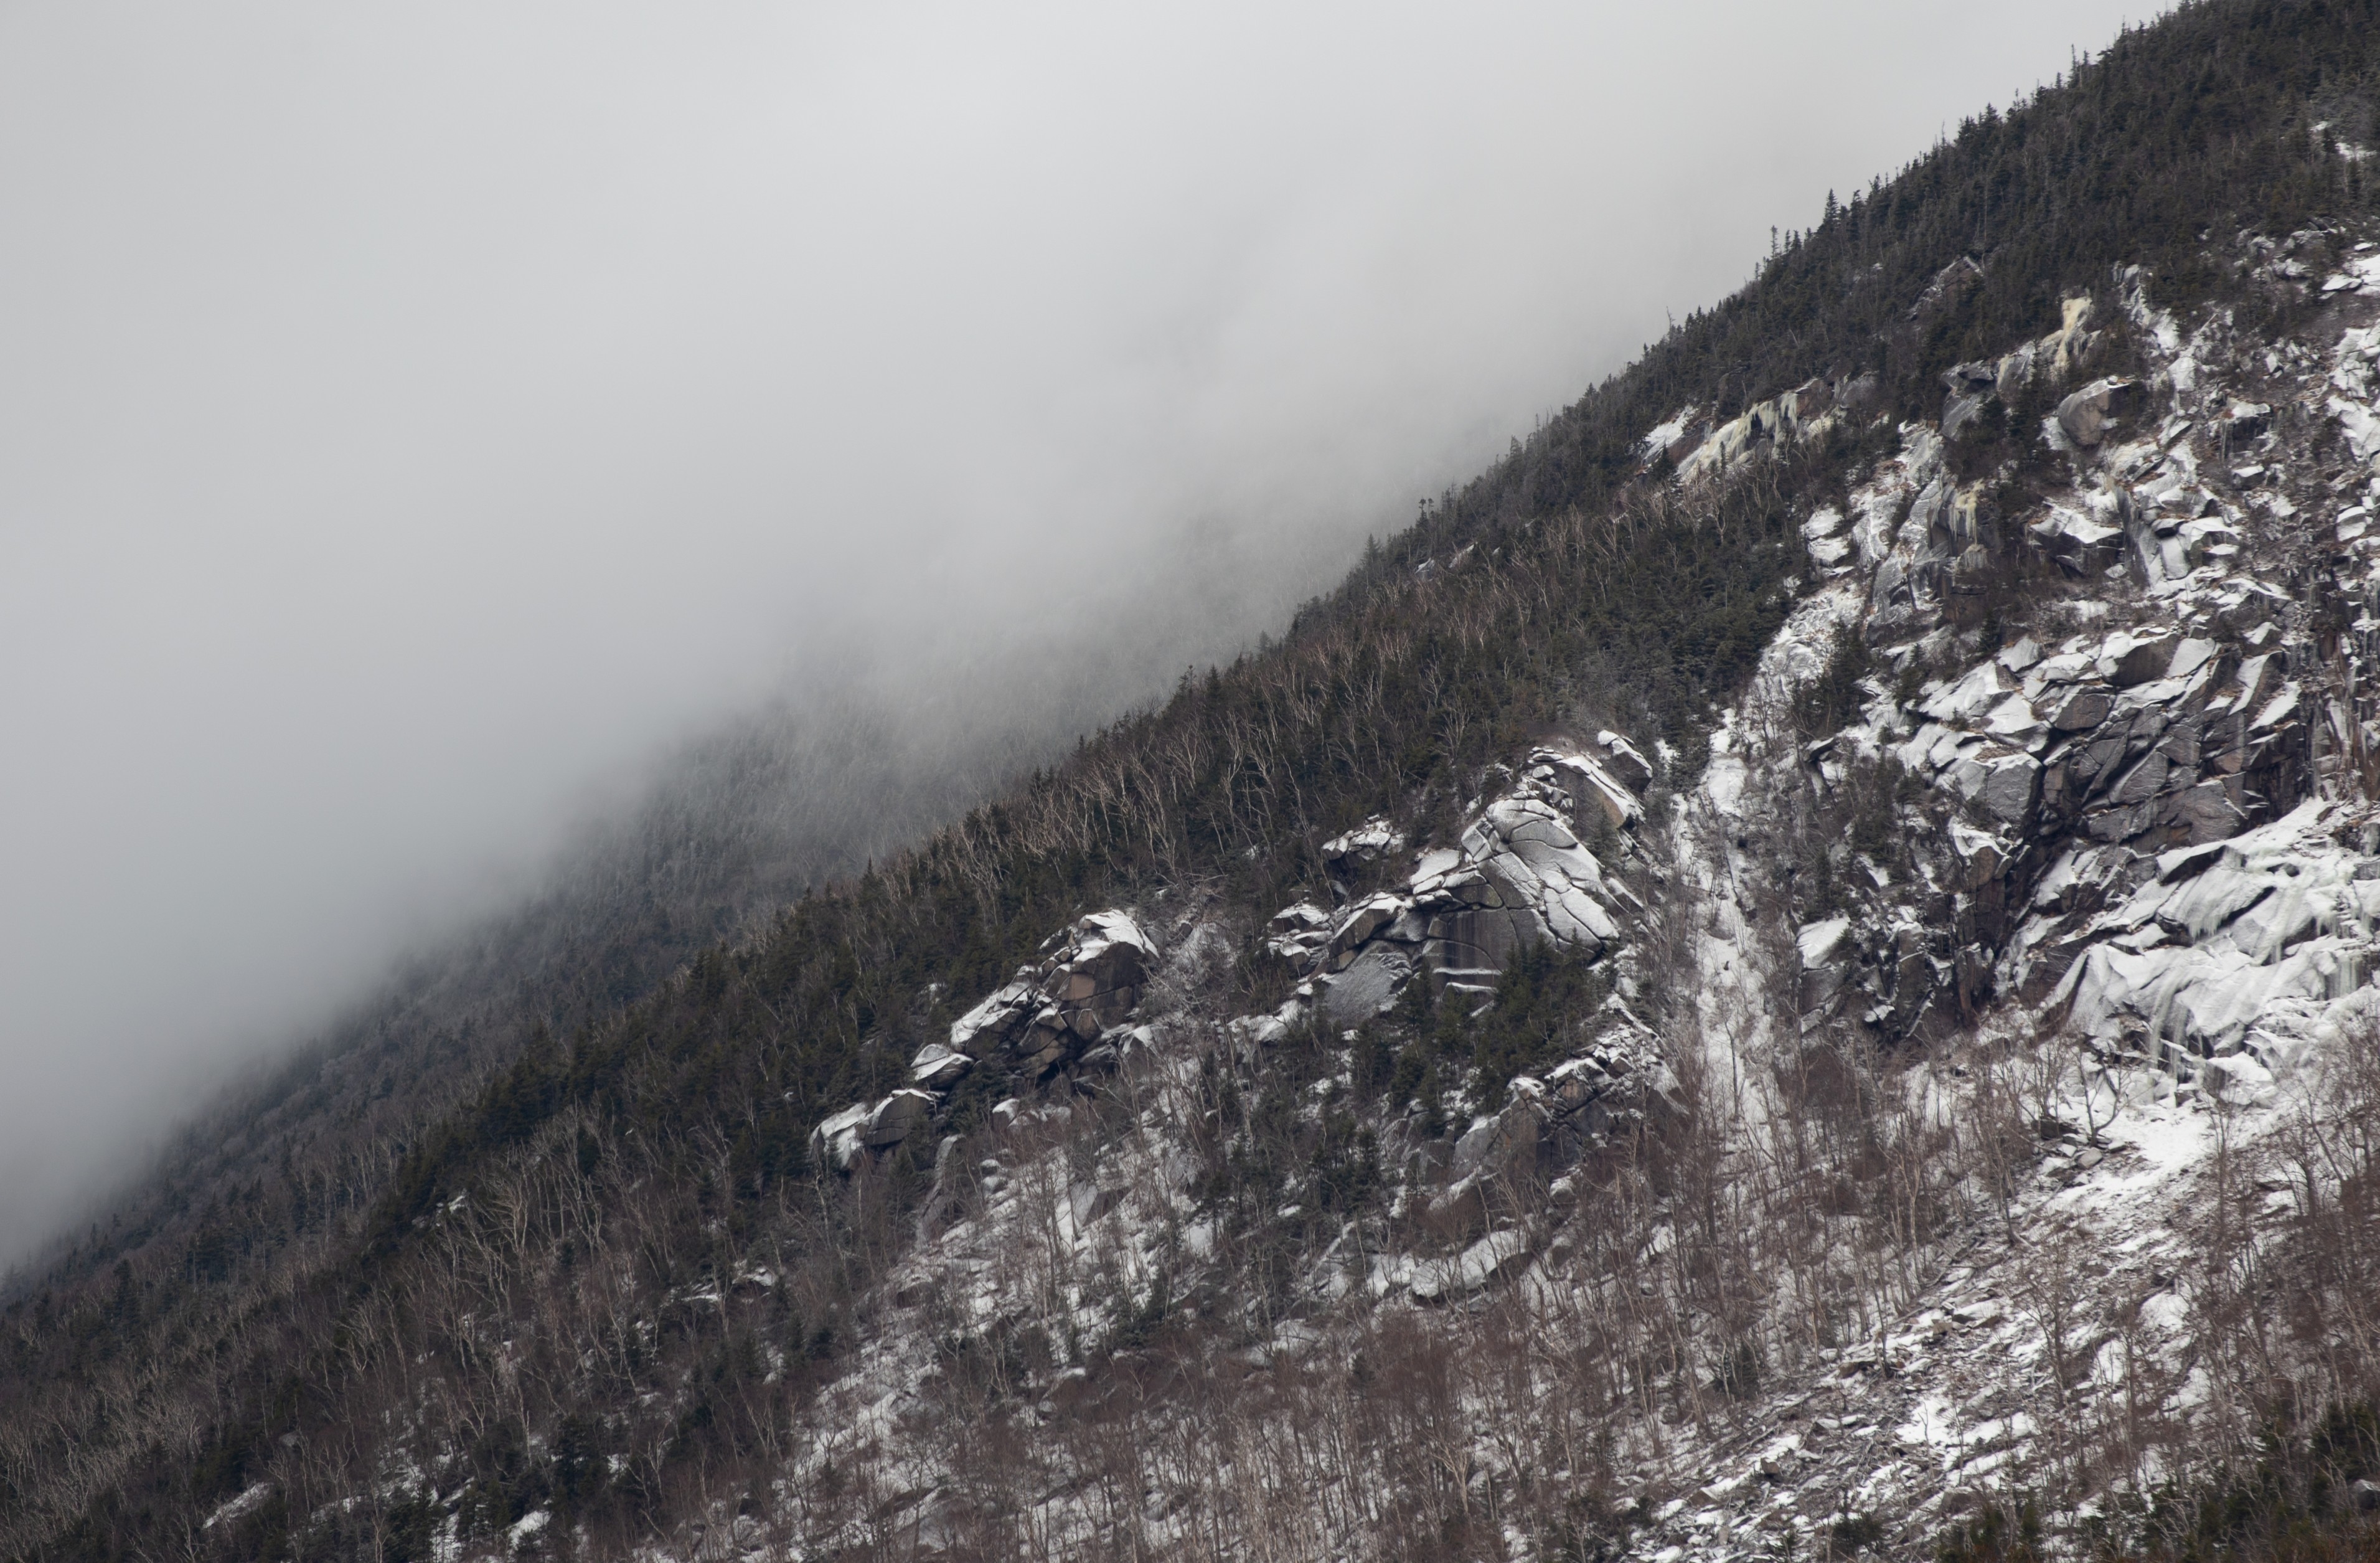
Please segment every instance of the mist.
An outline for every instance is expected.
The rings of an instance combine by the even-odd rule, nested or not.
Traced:
[[[418,951],[528,894],[704,741],[764,708],[823,736],[867,714],[939,808],[1270,630],[1381,536],[1687,313],[1741,285],[1783,229],[2112,39],[2126,9],[2093,0],[1953,5],[1060,6],[77,4],[0,7],[0,1261],[53,1230],[230,1073],[290,1047]],[[840,829],[913,824],[843,799]]]

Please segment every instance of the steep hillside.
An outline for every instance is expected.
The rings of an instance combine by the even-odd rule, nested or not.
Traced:
[[[182,1233],[145,1232],[75,1256],[6,1315],[0,1536],[20,1557],[1506,1557],[2369,1553],[2378,1488],[2380,1034],[2366,983],[2380,922],[2370,659],[2380,623],[2380,190],[2367,189],[2380,6],[2235,1],[2190,6],[1793,235],[1742,294],[1695,318],[1376,554],[1273,643],[1099,736],[1012,797],[695,959],[649,997],[515,1040],[516,1060],[449,1109],[383,1124],[338,1196],[294,1154]]]

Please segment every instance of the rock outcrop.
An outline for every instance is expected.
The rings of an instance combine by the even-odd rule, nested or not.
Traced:
[[[2380,327],[2349,326],[2299,394],[2362,470],[2331,475],[2319,428],[2284,419],[2269,380],[2251,393],[2217,384],[2208,338],[2184,340],[2130,271],[2119,278],[2134,329],[2162,367],[2152,381],[2100,378],[2066,396],[2043,437],[2068,453],[2078,481],[2025,527],[1962,550],[1953,517],[1971,497],[1945,476],[1939,435],[1906,429],[1903,452],[1852,494],[1852,522],[1823,512],[1803,529],[1813,561],[1851,590],[1865,573],[1868,593],[1851,612],[1888,682],[1941,664],[1963,643],[1959,601],[1964,580],[2026,547],[2065,569],[2093,626],[2044,644],[2029,637],[1925,682],[1906,705],[1876,684],[1864,715],[1817,763],[1823,776],[1843,780],[1847,755],[1886,759],[1950,800],[1947,825],[1917,828],[1922,882],[1864,897],[1854,910],[1804,923],[1796,948],[1804,1027],[1843,1017],[1897,1037],[1945,1006],[1966,1015],[1996,995],[2040,1005],[2110,1049],[2187,1077],[2212,1058],[2276,1056],[2362,980],[2375,931],[2364,904],[2365,818],[2334,799],[2369,787],[2363,732],[2380,710],[2356,672],[2380,652],[2380,581],[2364,490],[2380,490],[2380,442],[2366,447]],[[1952,398],[1998,397],[2074,363],[2089,311],[2070,307],[2063,330],[1996,362],[1952,371]],[[2304,569],[2300,519],[2307,473],[2321,470],[2331,495],[2324,581],[2333,605],[2296,606],[2285,570]],[[2294,1013],[2285,1036],[2257,1033],[2256,1016]],[[2322,617],[2347,627],[2328,643],[2312,628]]]
[[[1268,946],[1300,967],[1334,1023],[1353,1024],[1388,1007],[1414,973],[1427,965],[1460,992],[1487,993],[1516,951],[1542,942],[1595,959],[1620,937],[1621,921],[1642,907],[1585,843],[1601,836],[1618,847],[1645,819],[1641,793],[1655,779],[1654,764],[1624,737],[1605,729],[1591,742],[1534,751],[1506,792],[1479,807],[1455,844],[1423,850],[1403,885],[1357,898],[1332,915],[1304,902],[1275,914],[1269,931]],[[1357,843],[1403,842],[1384,822],[1374,821],[1325,847],[1331,863],[1352,859]]]
[[[1069,1067],[1102,1062],[1098,1044],[1133,1011],[1157,962],[1156,946],[1135,920],[1122,910],[1089,914],[1049,941],[1043,960],[1026,968],[953,1022],[947,1043],[929,1043],[911,1060],[912,1085],[878,1101],[860,1103],[822,1121],[810,1137],[813,1156],[848,1169],[862,1153],[897,1145],[929,1122],[944,1093],[978,1068],[1001,1068],[1031,1084]]]

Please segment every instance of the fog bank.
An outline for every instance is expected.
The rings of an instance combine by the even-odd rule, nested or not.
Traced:
[[[830,690],[880,713],[921,766],[991,764],[1162,689],[1184,665],[1229,655],[1397,524],[1683,314],[1737,287],[1783,228],[2112,37],[2125,8],[2094,0],[1793,8],[1739,5],[769,6],[720,3],[174,6],[79,0],[0,8],[0,1255],[19,1252],[230,1068],[291,1044],[415,947],[519,896],[579,831],[632,801],[670,754],[764,702],[808,711]]]

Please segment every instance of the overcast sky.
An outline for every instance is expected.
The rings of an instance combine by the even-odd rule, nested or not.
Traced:
[[[1092,667],[1122,701],[1148,670],[1228,653],[1388,530],[1690,310],[1732,290],[1785,227],[2111,38],[2131,2],[1353,5],[475,4],[161,4],[0,2],[0,1258],[20,1246],[231,1066],[289,1041],[372,983],[403,946],[501,898],[662,752],[764,695],[868,668],[891,699],[917,702],[960,665],[1028,712],[1059,669]]]

